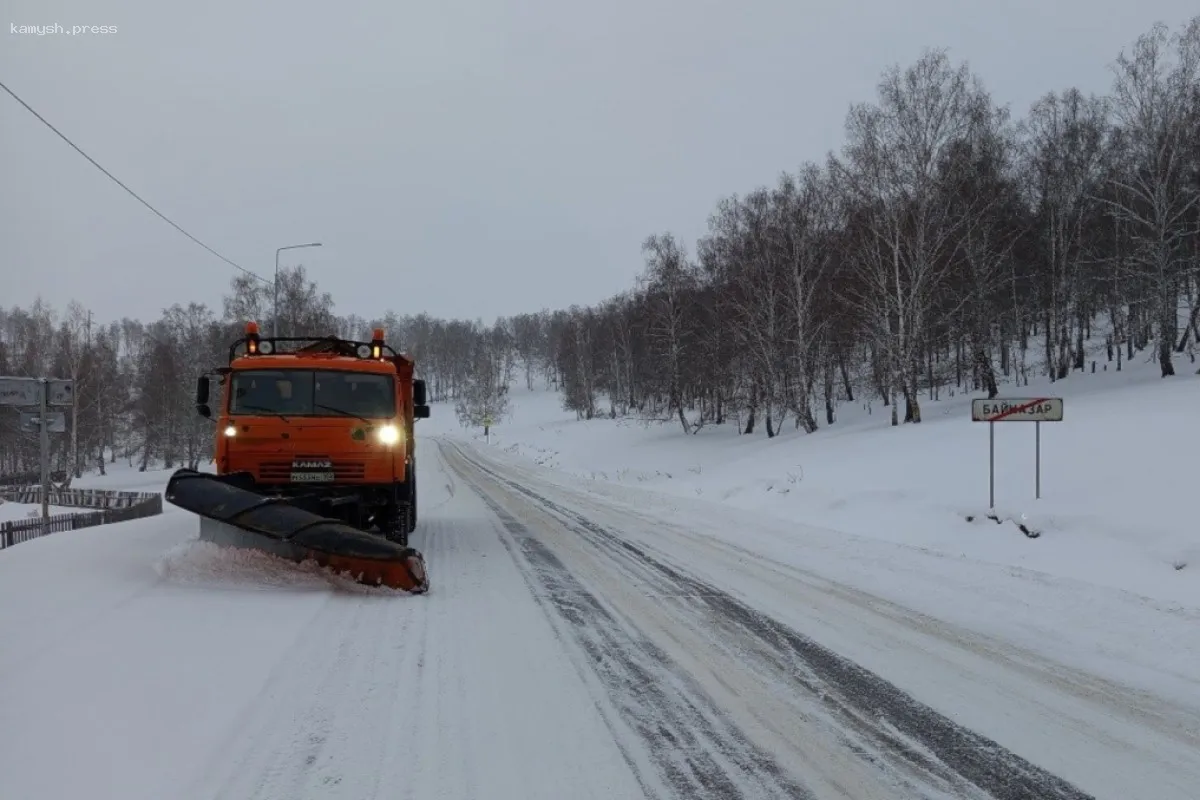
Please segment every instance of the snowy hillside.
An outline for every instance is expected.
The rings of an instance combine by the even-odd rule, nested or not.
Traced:
[[[1035,500],[1035,431],[1032,423],[1016,422],[996,425],[996,509],[1002,525],[984,518],[988,510],[988,424],[970,422],[971,394],[923,403],[924,423],[891,428],[884,406],[842,405],[839,421],[809,436],[790,428],[770,441],[763,435],[739,436],[735,425],[709,426],[689,437],[676,424],[619,419],[577,420],[574,413],[563,411],[558,394],[512,386],[512,414],[492,429],[492,447],[517,461],[561,471],[601,492],[607,484],[647,488],[685,498],[709,500],[811,526],[824,526],[831,537],[853,534],[972,559],[1027,568],[1124,589],[1160,599],[1200,605],[1200,532],[1195,523],[1195,454],[1200,451],[1200,382],[1195,365],[1180,357],[1174,379],[1160,379],[1155,363],[1132,362],[1121,372],[1076,373],[1064,381],[1001,388],[1001,396],[1065,397],[1064,422],[1041,424],[1042,499]],[[483,443],[480,432],[459,429],[450,408],[438,406],[430,423],[450,434]],[[1028,539],[1011,520],[1019,521],[1041,538]],[[803,545],[797,540],[795,557],[803,559]]]

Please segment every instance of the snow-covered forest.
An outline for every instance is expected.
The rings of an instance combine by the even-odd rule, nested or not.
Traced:
[[[843,151],[783,172],[776,184],[720,199],[708,221],[708,234],[691,246],[668,231],[647,236],[642,248],[646,271],[637,287],[597,305],[521,315],[492,322],[433,319],[404,308],[380,321],[339,314],[332,296],[301,267],[281,272],[280,334],[368,336],[372,326],[384,324],[391,341],[412,353],[435,401],[451,401],[466,425],[503,416],[507,380],[552,386],[580,417],[630,415],[674,421],[686,432],[710,424],[736,424],[747,434],[775,435],[786,422],[811,431],[835,423],[838,403],[871,398],[888,407],[894,424],[921,421],[921,400],[955,388],[996,394],[999,382],[1047,375],[1058,381],[1101,360],[1115,369],[1131,358],[1153,359],[1167,378],[1173,374],[1173,353],[1194,357],[1200,338],[1200,15],[1181,31],[1155,26],[1115,59],[1111,92],[1094,97],[1069,88],[1050,91],[1021,115],[997,105],[980,76],[936,50],[882,75],[875,99],[853,105],[846,117]],[[68,434],[55,437],[56,468],[77,472],[116,458],[186,465],[208,456],[212,424],[194,413],[195,376],[220,363],[247,319],[272,320],[271,288],[238,275],[219,310],[194,304],[172,306],[156,321],[97,321],[83,305],[0,309],[0,374],[74,378],[77,405],[68,411]],[[0,474],[35,466],[36,440],[17,431],[16,413],[0,412]]]

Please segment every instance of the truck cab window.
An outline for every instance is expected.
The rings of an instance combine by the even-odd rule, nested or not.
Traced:
[[[391,376],[332,370],[272,370],[239,371],[233,375],[230,414],[281,414],[291,416],[335,416],[354,415],[369,418],[390,418],[396,415],[395,384]]]

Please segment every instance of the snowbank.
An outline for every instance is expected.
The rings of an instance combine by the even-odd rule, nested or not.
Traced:
[[[1195,453],[1200,452],[1200,381],[1192,364],[1180,358],[1176,378],[1161,380],[1154,364],[1131,363],[1121,372],[1074,373],[1065,381],[1002,388],[1001,396],[1059,396],[1065,398],[1064,422],[1041,424],[1042,499],[1035,501],[1035,430],[1029,422],[996,426],[996,519],[988,520],[988,425],[970,422],[971,393],[922,403],[924,423],[891,428],[888,410],[876,401],[842,405],[837,423],[807,436],[788,423],[780,437],[738,436],[736,425],[708,426],[695,435],[684,435],[678,424],[604,418],[582,421],[563,409],[557,393],[512,388],[513,414],[492,430],[492,446],[508,454],[576,476],[711,500],[788,520],[986,562],[1014,566],[1118,588],[1162,600],[1200,606],[1200,532],[1195,521]],[[481,442],[480,432],[458,429],[449,405],[433,409],[439,431]]]
[[[71,488],[90,489],[100,489],[120,491],[163,492],[171,475],[177,470],[178,466],[166,470],[156,463],[143,472],[125,462],[118,462],[106,465],[106,474],[101,476],[97,470],[86,472],[79,478],[72,481]],[[203,472],[215,471],[212,465],[203,463],[198,468]]]
[[[0,499],[0,523],[9,522],[20,522],[40,518],[42,511],[41,504],[28,504],[11,502]],[[55,516],[64,514],[83,513],[81,509],[51,505],[49,509],[50,516]]]

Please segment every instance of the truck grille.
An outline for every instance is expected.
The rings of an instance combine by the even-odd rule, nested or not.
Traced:
[[[351,482],[364,480],[366,471],[366,462],[330,459],[326,456],[307,454],[296,454],[292,459],[277,461],[265,461],[259,464],[258,471],[258,479],[263,482],[280,483],[290,482],[293,461],[331,461],[336,482]]]

